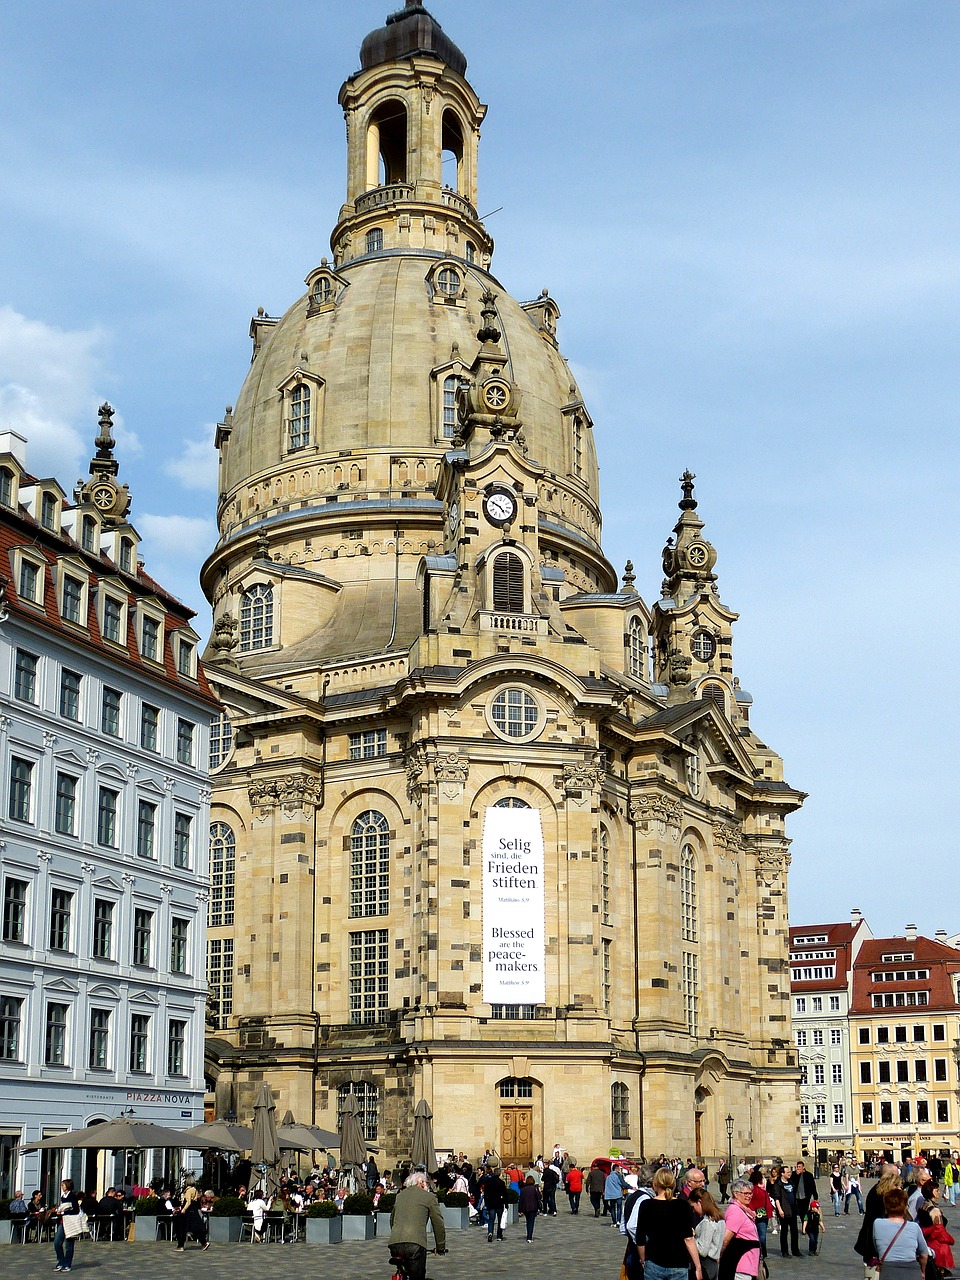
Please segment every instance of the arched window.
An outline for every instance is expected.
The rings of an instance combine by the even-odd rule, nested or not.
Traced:
[[[289,398],[288,438],[288,446],[291,451],[306,448],[310,443],[311,413],[311,401],[310,388],[307,384],[301,383],[292,388]]]
[[[391,100],[381,104],[371,117],[367,130],[367,188],[407,182],[407,112],[404,103],[399,100]]]
[[[368,1082],[360,1081],[340,1085],[338,1089],[338,1112],[337,1121],[339,1129],[342,1120],[343,1102],[347,1096],[354,1096],[357,1114],[364,1139],[369,1142],[377,1141],[379,1092],[376,1086]]]
[[[316,281],[313,288],[313,298],[316,304],[323,304],[331,300],[333,289],[333,284],[330,278],[325,276],[321,276]]]
[[[640,680],[646,677],[646,634],[643,621],[638,615],[630,619],[629,630],[629,670],[631,675]]]
[[[461,379],[455,375],[448,375],[443,382],[442,433],[445,438],[453,438],[457,433],[458,418],[457,403],[457,393]]]
[[[232,748],[233,736],[232,724],[229,715],[224,711],[212,722],[210,730],[209,767],[211,771],[220,767],[227,759]]]
[[[463,131],[459,117],[454,111],[448,110],[443,113],[441,141],[443,172],[443,185],[457,191],[461,191],[461,174],[464,152]]]
[[[629,1114],[629,1091],[628,1086],[617,1081],[611,1087],[611,1135],[614,1140],[630,1138]]]
[[[235,866],[236,844],[234,832],[228,824],[215,821],[210,828],[210,878],[209,921],[210,928],[234,925]]]
[[[466,261],[470,264],[474,264],[476,261],[476,249],[474,243],[468,240],[465,245],[465,255]]]
[[[696,943],[698,939],[697,867],[695,851],[690,844],[685,844],[682,849],[680,859],[680,876],[681,936],[684,941]]]
[[[576,477],[582,479],[584,474],[583,465],[583,442],[584,424],[581,415],[575,414],[572,421],[572,451],[573,473]]]
[[[498,1087],[500,1097],[505,1099],[522,1098],[533,1098],[533,1081],[528,1078],[507,1078],[500,1081]],[[524,1006],[507,1006],[511,1008],[521,1008]]]
[[[703,700],[714,703],[719,711],[725,711],[726,702],[725,691],[722,685],[714,683],[710,683],[703,686],[700,691],[700,695]]]
[[[360,815],[353,824],[351,831],[351,871],[349,916],[356,917],[387,915],[389,910],[389,877],[390,845],[388,821],[382,813],[370,809]]]
[[[496,808],[519,809],[529,809],[531,806],[525,801],[518,797],[503,797],[494,803],[492,807]]]
[[[267,648],[273,643],[273,593],[272,586],[265,584],[254,584],[242,597],[240,613],[240,651],[245,652]]]
[[[606,826],[601,823],[599,835],[600,869],[600,922],[604,925],[610,925],[610,863],[609,832]]]
[[[496,557],[493,567],[493,611],[520,613],[524,612],[524,588],[525,582],[524,565],[520,556],[513,552],[503,552]]]
[[[366,233],[366,253],[370,254],[380,252],[383,248],[383,231],[379,228],[374,228]]]

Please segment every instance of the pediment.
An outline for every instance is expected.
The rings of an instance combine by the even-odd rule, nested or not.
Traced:
[[[94,997],[101,997],[115,1000],[119,998],[119,991],[117,987],[103,983],[98,983],[88,988],[87,995]]]
[[[658,711],[642,723],[641,729],[689,745],[695,740],[702,746],[707,756],[707,769],[732,771],[748,782],[755,777],[756,771],[752,761],[727,720],[711,701],[697,699]]]
[[[88,763],[86,759],[81,757],[75,752],[69,749],[53,753],[53,758],[56,763],[66,765],[73,768],[80,769],[86,768]]]
[[[108,778],[124,784],[127,780],[126,773],[113,764],[108,763],[101,766],[97,771],[98,778]]]
[[[137,790],[138,794],[146,793],[158,797],[163,797],[165,793],[164,788],[151,778],[147,778],[138,784]]]
[[[92,882],[94,888],[101,889],[109,889],[119,893],[122,891],[121,886],[115,879],[110,876],[104,876],[96,879]]]
[[[45,994],[53,994],[74,995],[78,994],[79,988],[78,984],[69,981],[61,976],[59,976],[44,984],[43,990]]]
[[[142,990],[131,993],[128,998],[130,1003],[140,1004],[141,1005],[145,1004],[155,1008],[159,1006],[159,1000],[151,993],[145,990]]]

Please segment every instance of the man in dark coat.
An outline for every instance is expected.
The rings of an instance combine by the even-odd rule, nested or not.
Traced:
[[[506,1189],[497,1169],[492,1169],[480,1183],[487,1225],[487,1236],[488,1242],[492,1242],[495,1229],[498,1240],[503,1240],[502,1214],[506,1204],[505,1194]]]
[[[446,1237],[445,1228],[437,1197],[430,1191],[427,1176],[421,1172],[415,1172],[406,1179],[402,1190],[398,1192],[391,1215],[391,1231],[389,1243],[391,1260],[403,1259],[410,1280],[425,1280],[427,1246],[427,1221],[432,1223],[436,1253],[445,1253]]]
[[[815,1180],[812,1174],[805,1169],[804,1161],[798,1161],[790,1178],[790,1183],[793,1188],[795,1208],[798,1223],[802,1223],[807,1214],[811,1200],[820,1200]]]

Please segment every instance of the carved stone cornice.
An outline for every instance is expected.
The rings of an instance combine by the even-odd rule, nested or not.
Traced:
[[[789,851],[789,842],[785,840],[773,845],[757,845],[755,849],[756,859],[756,871],[758,882],[766,888],[782,888],[785,884],[788,871],[792,860]]]
[[[631,821],[641,829],[644,833],[674,840],[679,839],[683,818],[683,807],[679,802],[659,793],[652,793],[631,801],[630,808]]]
[[[318,774],[292,773],[283,776],[256,780],[249,784],[248,793],[251,807],[265,809],[278,807],[293,808],[320,807],[323,802],[323,780]]]
[[[742,829],[737,825],[719,821],[713,823],[713,844],[718,850],[734,855],[742,853],[745,847]]]
[[[566,798],[577,797],[584,792],[598,792],[602,784],[606,773],[603,753],[597,752],[591,760],[572,763],[564,766],[561,773],[555,776],[554,785]]]

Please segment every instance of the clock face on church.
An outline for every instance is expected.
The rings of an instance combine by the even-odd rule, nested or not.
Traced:
[[[486,518],[492,523],[498,525],[505,525],[513,521],[517,511],[517,501],[513,494],[505,489],[496,489],[487,493],[483,501],[483,508]]]

